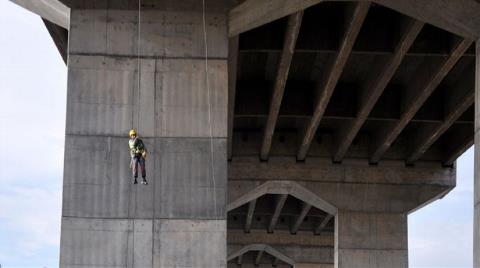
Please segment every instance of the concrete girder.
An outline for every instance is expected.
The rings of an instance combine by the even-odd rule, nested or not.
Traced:
[[[288,195],[286,194],[283,194],[276,196],[276,202],[275,209],[270,221],[268,228],[268,233],[273,233],[274,230],[281,212],[284,205],[288,197]]]
[[[333,217],[332,215],[328,215],[318,224],[319,225],[315,228],[314,233],[317,235],[321,233],[321,232],[330,221]]]
[[[428,68],[422,68],[416,81],[412,82],[412,86],[407,93],[404,101],[405,105],[399,120],[395,123],[387,126],[377,131],[376,143],[372,147],[370,159],[370,163],[378,163],[381,158],[422,106],[428,98],[443,80],[473,42],[471,39],[459,39],[454,46],[451,55],[439,64],[438,62],[429,63]]]
[[[368,161],[356,161],[352,159],[345,159],[341,165],[334,164],[328,159],[321,159],[308,158],[306,162],[299,164],[291,157],[271,157],[267,163],[258,163],[258,159],[251,157],[237,157],[228,164],[229,209],[233,209],[267,193],[278,194],[288,193],[280,183],[300,185],[316,197],[320,196],[322,201],[337,209],[356,211],[364,211],[396,213],[408,213],[423,205],[438,199],[442,197],[455,186],[455,169],[444,167],[437,163],[418,162],[414,168],[405,166],[404,161],[384,161],[376,166],[368,165]],[[296,197],[302,201],[307,202],[315,206],[313,202]],[[330,214],[335,215],[324,208],[318,207]],[[273,191],[268,188],[278,188]]]
[[[423,27],[424,23],[410,18],[406,18],[404,24],[405,24],[403,33],[400,40],[396,46],[393,54],[381,67],[378,71],[375,71],[366,84],[362,92],[358,112],[356,118],[341,129],[335,138],[336,142],[335,151],[333,158],[335,162],[340,162],[343,158],[358,132],[366,121],[369,114],[382,94],[398,68],[413,43]]]
[[[34,0],[36,1],[28,0],[9,0],[12,2],[34,13],[47,20],[64,28],[65,29],[69,30],[70,26],[70,8],[66,6],[61,2],[57,0]]]
[[[317,195],[306,188],[295,182],[291,181],[279,181],[271,180],[259,186],[247,193],[241,196],[227,205],[227,211],[230,211],[264,195],[269,194],[290,195],[296,198],[328,213],[334,215],[336,214],[337,210],[335,207],[322,199]]]
[[[290,67],[292,60],[297,39],[301,26],[303,15],[303,10],[289,16],[287,28],[285,32],[284,42],[281,57],[279,62],[274,84],[273,91],[270,103],[268,118],[264,131],[263,141],[262,142],[260,156],[261,160],[267,160],[271,148],[272,140],[282,101]]]
[[[420,158],[430,147],[436,140],[440,138],[469,107],[471,107],[474,102],[475,96],[474,83],[475,85],[474,79],[470,79],[466,77],[460,81],[459,85],[456,86],[454,91],[449,96],[446,101],[444,121],[433,126],[425,126],[415,132],[417,133],[412,139],[412,146],[413,150],[411,150],[410,154],[406,160],[407,164],[411,164]]]
[[[311,205],[306,203],[303,203],[301,212],[291,230],[292,235],[293,234],[296,234],[301,224],[304,220],[310,209],[311,209]]]
[[[329,72],[325,74],[317,84],[316,93],[318,97],[312,117],[308,124],[297,155],[297,160],[304,160],[307,154],[313,139],[335,88],[349,57],[354,44],[369,10],[370,4],[369,2],[359,2],[351,5],[347,17],[347,26],[343,35],[339,51],[333,63],[330,68]]]
[[[295,264],[294,260],[279,251],[275,249],[269,245],[265,244],[250,244],[234,252],[227,257],[227,262],[236,258],[250,251],[257,251],[259,252],[256,259],[256,265],[258,265],[261,258],[263,254],[263,252],[265,252],[282,261],[293,266],[295,265]]]
[[[245,229],[244,229],[246,233],[249,233],[252,226],[253,214],[255,211],[255,206],[257,203],[257,199],[255,199],[251,201],[250,202],[248,205],[247,219],[245,222]]]

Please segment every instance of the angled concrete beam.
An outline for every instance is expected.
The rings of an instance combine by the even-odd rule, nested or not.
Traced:
[[[228,51],[228,120],[227,151],[228,159],[231,160],[232,156],[232,148],[233,130],[233,126],[235,106],[236,85],[237,75],[238,49],[239,35],[229,38]]]
[[[260,251],[258,251],[257,256],[255,260],[255,265],[257,266],[259,265],[264,253],[264,251],[262,250]]]
[[[441,0],[429,1],[407,0],[372,0],[377,3],[419,20],[433,25],[466,38],[480,38],[480,17],[477,15],[480,14],[480,2],[473,0]]]
[[[275,258],[288,264],[294,266],[295,264],[294,260],[267,244],[250,244],[238,250],[227,256],[227,262],[232,260],[250,251],[257,251],[262,252],[262,256],[264,251],[269,254]],[[256,259],[257,260],[258,258],[258,254]],[[261,260],[261,255],[260,258]],[[259,260],[258,263],[260,262]]]
[[[296,182],[292,181],[284,181],[286,180],[279,181],[271,180],[257,187],[251,191],[241,196],[227,205],[227,212],[239,207],[245,204],[266,194],[275,194],[279,195],[288,194],[302,201],[310,204],[315,207],[328,213],[334,215],[337,213],[337,208],[332,205],[319,197],[314,193],[302,186]]]
[[[462,39],[457,42],[450,56],[441,63],[434,66],[429,66],[432,68],[436,68],[434,74],[429,76],[428,74],[430,68],[425,69],[426,73],[422,73],[418,75],[418,79],[413,84],[405,101],[405,108],[399,120],[395,123],[390,125],[379,131],[376,139],[376,143],[372,148],[372,154],[370,158],[370,163],[377,163],[383,155],[410,121],[428,98],[433,92],[470,46],[472,44],[472,40],[468,39]]]
[[[269,224],[268,229],[267,228],[268,233],[272,233],[273,232],[278,221],[278,219],[283,208],[286,200],[288,196],[287,194],[282,194],[276,197],[276,204],[275,209]]]
[[[270,150],[274,131],[278,116],[290,67],[295,47],[303,16],[303,10],[290,16],[285,34],[284,43],[282,52],[278,67],[274,84],[272,97],[270,103],[269,113],[264,131],[263,139],[261,149],[260,158],[267,161]]]
[[[67,64],[68,50],[68,30],[65,29],[47,20],[42,18],[42,19],[58,50],[65,64]]]
[[[32,12],[49,21],[62,27],[67,30],[69,30],[70,18],[70,9],[61,2],[57,0],[9,0],[12,2]]]
[[[248,233],[250,232],[252,222],[257,199],[255,199],[251,201],[250,200],[249,205],[246,220],[245,226],[244,229],[245,232]]]
[[[321,221],[315,229],[313,233],[317,235],[320,234],[322,230],[323,230],[333,217],[333,215],[329,214]]]
[[[474,80],[467,79],[465,78],[452,95],[447,98],[447,102],[445,106],[446,111],[444,121],[441,123],[434,126],[423,126],[420,130],[416,131],[416,135],[412,139],[412,148],[414,148],[407,158],[406,163],[411,164],[420,158],[443,133],[448,130],[457,119],[474,103],[475,95],[475,89],[474,91],[475,84]]]
[[[237,261],[237,265],[242,265],[243,258],[243,254],[241,255],[239,255]]]
[[[361,27],[366,16],[367,15],[370,4],[369,2],[355,2],[349,11],[351,14],[348,18],[347,26],[342,39],[339,51],[334,62],[326,76],[319,81],[316,90],[319,95],[313,115],[306,129],[305,134],[299,149],[297,156],[297,160],[304,160],[324,113],[330,99],[347,61]]]
[[[474,145],[474,136],[472,133],[472,136],[464,141],[457,147],[446,155],[443,161],[443,165],[448,166],[453,165],[457,158],[459,157],[465,152],[472,146]]]
[[[306,203],[303,203],[301,212],[291,230],[292,235],[293,234],[296,234],[300,226],[303,222],[306,216],[311,208],[311,205]]]
[[[234,36],[262,25],[303,10],[307,8],[323,1],[324,0],[247,0],[242,3],[231,10],[229,14],[229,36]]]
[[[333,158],[335,162],[339,162],[342,160],[351,144],[360,129],[363,125],[374,106],[398,68],[410,47],[423,27],[424,23],[410,18],[405,18],[403,33],[399,41],[394,50],[393,55],[382,65],[378,73],[375,71],[366,84],[360,95],[359,106],[358,112],[356,118],[350,122],[337,133],[335,138],[336,144]]]

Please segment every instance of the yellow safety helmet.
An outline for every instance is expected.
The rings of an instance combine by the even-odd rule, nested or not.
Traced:
[[[132,128],[129,132],[129,136],[135,135],[136,137],[137,135],[136,129]]]

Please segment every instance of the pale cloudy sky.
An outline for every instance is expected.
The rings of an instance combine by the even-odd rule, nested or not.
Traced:
[[[52,40],[39,17],[28,12],[6,0],[0,0],[0,101],[0,128],[2,135],[0,142],[1,153],[0,158],[0,263],[2,268],[58,267],[59,249],[64,136],[66,97],[66,68]],[[457,187],[446,197],[416,212],[409,216],[409,259],[410,267],[472,267],[473,181],[473,150],[471,149],[458,160],[457,179]]]

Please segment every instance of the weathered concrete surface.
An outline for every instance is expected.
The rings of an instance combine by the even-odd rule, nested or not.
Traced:
[[[270,236],[257,232],[249,234],[238,234],[229,230],[228,243],[251,243],[267,241],[276,247],[288,249],[310,247],[314,248],[316,253],[324,251],[336,256],[334,260],[314,258],[301,249],[301,255],[296,255],[294,250],[286,254],[298,262],[314,264],[334,264],[338,267],[408,267],[407,214],[444,196],[455,186],[455,170],[426,162],[417,164],[414,168],[405,166],[404,162],[394,161],[383,161],[379,166],[371,166],[365,161],[349,159],[340,164],[332,164],[331,160],[310,158],[304,163],[297,163],[294,158],[278,157],[270,157],[269,162],[260,162],[252,157],[236,157],[229,162],[228,203],[234,203],[251,195],[253,191],[273,182],[295,183],[300,185],[335,207],[335,239],[323,234],[309,239],[289,238],[284,234],[276,232]],[[334,248],[331,246],[334,239]]]
[[[327,159],[307,162],[303,164],[297,164],[293,158],[270,158],[268,162],[261,163],[251,158],[236,158],[228,163],[229,189],[229,203],[244,195],[269,180],[288,180],[297,182],[337,208],[342,210],[394,213],[407,213],[443,196],[455,186],[455,169],[443,168],[439,165],[427,165],[413,168],[407,167],[402,163],[393,161],[377,166],[370,166],[364,161],[353,161],[349,164],[336,165]]]
[[[73,8],[71,14],[69,58],[62,231],[61,238],[61,267],[226,267],[226,197],[227,163],[226,159],[227,111],[227,51],[226,6],[222,1],[206,1],[206,27],[208,39],[209,60],[206,71],[201,2],[162,1],[160,8],[146,6],[142,13],[140,52],[141,58],[137,58],[138,12],[135,7],[118,9],[116,5],[95,9]],[[133,127],[137,128],[148,149],[147,168],[148,186],[131,184],[127,131]]]
[[[476,42],[476,59],[475,94],[475,145],[474,168],[474,228],[473,263],[473,267],[477,268],[480,267],[480,130],[480,63],[480,40]]]
[[[394,267],[408,267],[408,249],[407,218],[407,214],[397,214],[339,211],[335,219],[335,267],[341,268],[348,267],[369,267],[373,268]]]

